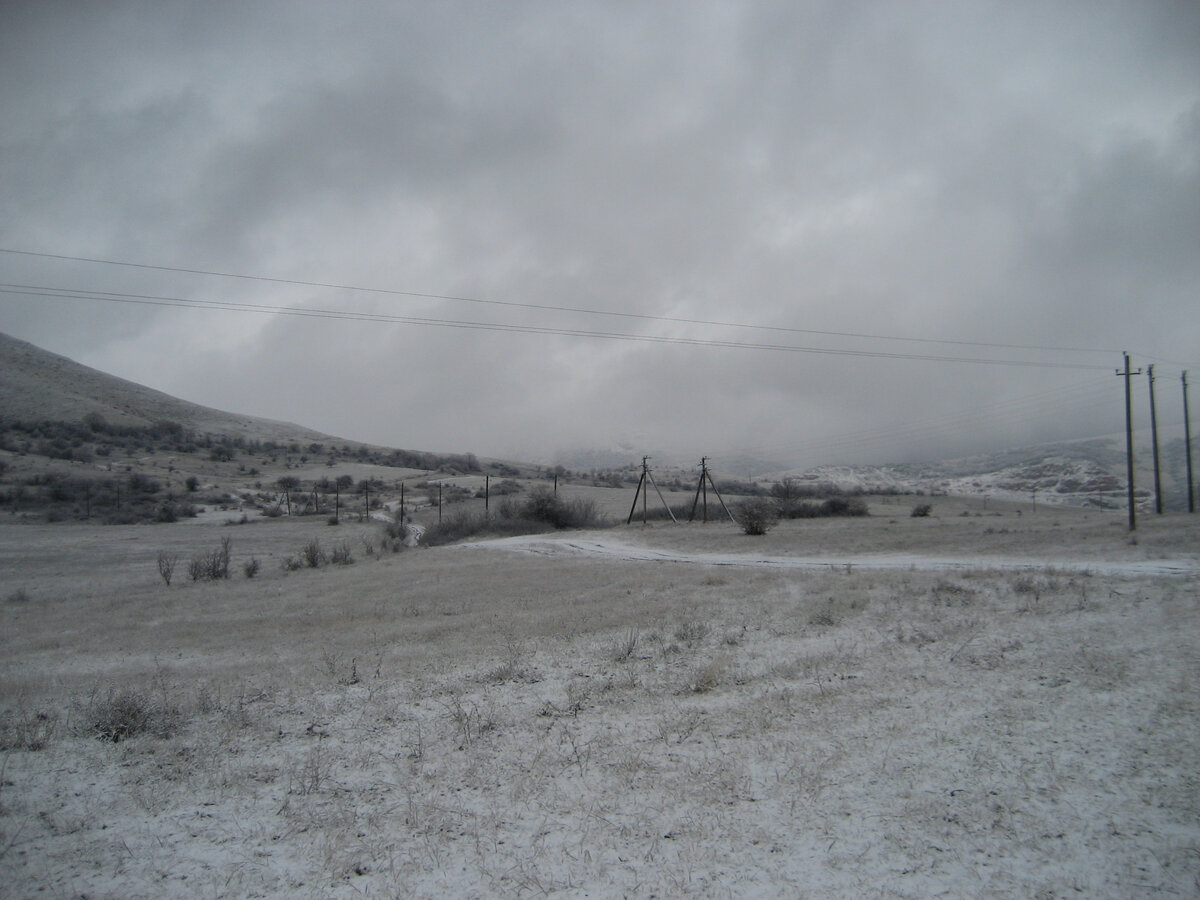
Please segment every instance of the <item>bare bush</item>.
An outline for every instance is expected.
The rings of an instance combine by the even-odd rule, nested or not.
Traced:
[[[7,711],[0,715],[0,752],[13,750],[36,751],[44,749],[52,740],[57,733],[60,720],[59,714],[51,710],[23,710]]]
[[[110,691],[103,697],[92,695],[85,710],[84,720],[87,731],[98,739],[115,743],[143,733],[149,733],[161,738],[169,737],[179,727],[181,714],[178,708],[156,700],[146,693],[134,690]]]
[[[639,630],[635,627],[628,630],[624,636],[617,641],[612,651],[612,658],[617,662],[624,662],[632,658],[638,644],[639,638]]]
[[[329,561],[336,565],[347,565],[352,564],[354,560],[350,546],[348,542],[343,541],[333,548]]]
[[[328,561],[327,555],[320,545],[318,540],[314,538],[305,545],[301,552],[301,556],[305,564],[310,568],[318,568]]]
[[[219,547],[207,553],[194,556],[189,562],[188,570],[189,576],[192,581],[229,579],[230,575],[230,562],[231,540],[227,538],[222,538]]]
[[[772,501],[762,498],[754,498],[743,502],[738,506],[736,518],[746,535],[764,535],[778,522],[778,508]]]
[[[246,578],[254,578],[258,573],[260,569],[260,561],[255,557],[251,557],[248,561],[243,564],[243,571]]]
[[[929,517],[932,511],[932,506],[929,504],[919,504],[913,508],[910,514],[911,517]]]
[[[870,512],[866,501],[859,497],[834,496],[819,502],[807,500],[789,500],[782,503],[782,516],[791,519],[803,518],[846,517],[868,516]]]
[[[165,584],[169,587],[178,560],[178,556],[164,551],[159,551],[157,560],[158,571]]]
[[[701,642],[709,635],[711,628],[706,622],[684,622],[676,628],[674,632],[675,639],[685,644],[689,647],[693,647]]]

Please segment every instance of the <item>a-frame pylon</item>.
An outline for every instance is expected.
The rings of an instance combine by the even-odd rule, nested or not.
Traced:
[[[636,509],[639,495],[642,499],[643,507],[643,525],[647,524],[648,520],[647,502],[649,485],[653,486],[672,521],[679,524],[653,477],[648,466],[649,456],[644,456],[642,466],[642,471],[629,515],[627,519],[627,524],[631,523]]]
[[[704,503],[702,510],[703,522],[707,524],[707,488],[711,486],[726,514],[736,524],[736,520],[725,504],[707,466],[707,457],[702,457],[700,475],[696,494],[688,521],[694,521],[696,508],[703,494]]]

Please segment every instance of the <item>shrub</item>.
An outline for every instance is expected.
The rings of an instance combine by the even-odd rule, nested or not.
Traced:
[[[594,527],[601,523],[597,506],[594,501],[579,498],[569,501],[563,501],[549,487],[539,486],[532,491],[523,503],[515,505],[520,517],[549,524],[558,529]],[[512,504],[505,504],[501,513],[514,508]]]
[[[333,549],[330,559],[333,564],[338,565],[348,565],[354,562],[350,546],[348,542],[343,541]]]
[[[435,546],[469,538],[484,533],[493,533],[497,530],[499,521],[510,523],[518,520],[504,516],[501,520],[490,520],[484,513],[462,510],[443,517],[442,521],[428,527],[422,537],[422,543],[428,546]],[[537,523],[528,523],[532,531],[539,530]],[[546,526],[542,525],[540,530],[546,530]]]
[[[260,563],[258,559],[254,557],[250,557],[252,558],[243,564],[243,570],[245,577],[249,579],[255,577],[260,569]]]
[[[208,553],[195,556],[189,561],[189,576],[193,581],[229,579],[230,550],[231,542],[229,538],[222,538],[218,548]]]
[[[165,551],[159,551],[157,559],[158,571],[167,586],[170,585],[178,559],[178,555],[170,554]]]
[[[43,710],[25,710],[9,711],[0,712],[0,753],[13,750],[36,751],[44,749],[51,741],[58,730],[59,716],[56,712]]]
[[[301,552],[302,558],[306,565],[311,568],[318,568],[328,561],[327,557],[318,540],[314,538],[305,545]]]
[[[866,501],[859,497],[834,496],[821,501],[791,499],[781,503],[781,515],[788,519],[852,516],[868,516],[869,510]]]
[[[132,690],[117,692],[111,691],[103,698],[92,697],[86,712],[87,727],[96,738],[115,743],[142,733],[150,733],[161,738],[169,737],[179,723],[180,711],[174,707],[156,703],[146,694]]]
[[[912,509],[911,513],[911,517],[929,517],[933,507],[929,504],[919,504]]]
[[[747,535],[765,535],[771,527],[775,525],[778,519],[778,510],[774,503],[765,499],[757,498],[745,501],[737,507],[737,520]]]
[[[822,502],[821,511],[823,516],[867,516],[869,512],[866,501],[858,497],[849,498],[845,497],[832,497]]]

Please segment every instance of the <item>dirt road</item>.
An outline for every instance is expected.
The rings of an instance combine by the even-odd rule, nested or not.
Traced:
[[[1200,566],[1193,560],[1173,559],[1105,562],[1093,560],[999,556],[940,557],[917,554],[852,554],[826,557],[776,556],[735,553],[688,552],[656,548],[630,543],[613,535],[530,535],[486,540],[459,545],[462,550],[493,549],[544,556],[578,556],[616,559],[625,561],[678,562],[706,565],[787,569],[910,569],[940,571],[974,570],[1086,572],[1097,575],[1120,576],[1175,576],[1200,574]]]

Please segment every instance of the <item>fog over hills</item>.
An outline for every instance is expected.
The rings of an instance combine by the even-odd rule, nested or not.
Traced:
[[[847,465],[793,466],[751,455],[710,460],[714,472],[727,479],[779,482],[790,479],[803,490],[833,492],[953,494],[1111,506],[1125,503],[1125,435],[1108,435],[1041,445],[1002,449],[969,457],[878,465]],[[100,415],[110,424],[144,426],[169,421],[194,431],[268,441],[346,441],[295,424],[212,409],[93,369],[0,333],[0,416],[8,420],[76,422],[90,415]],[[640,464],[642,456],[650,454],[654,467],[680,469],[698,467],[698,461],[626,445],[581,450],[561,456],[557,462],[572,470],[627,469]],[[1168,508],[1182,508],[1186,502],[1186,461],[1182,429],[1173,426],[1160,432],[1160,473]],[[1135,434],[1138,497],[1144,503],[1152,501],[1153,475],[1150,432]]]

